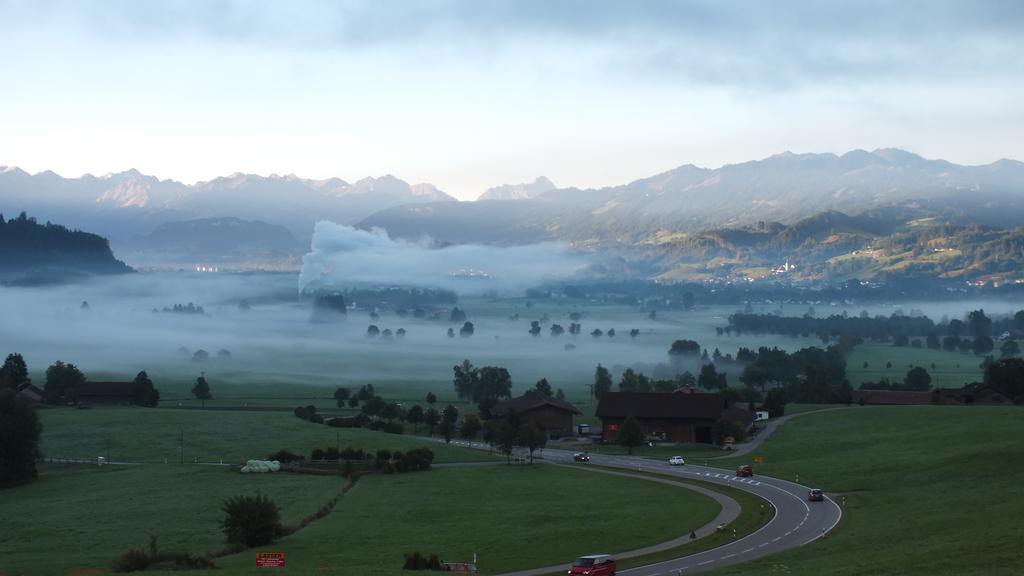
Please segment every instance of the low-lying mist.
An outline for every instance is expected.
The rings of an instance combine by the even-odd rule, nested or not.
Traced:
[[[391,239],[384,230],[365,231],[321,220],[315,226],[310,253],[304,256],[299,282],[300,291],[323,287],[331,288],[357,284],[386,285],[406,285],[448,289],[463,294],[500,293],[522,293],[525,289],[548,281],[571,277],[588,264],[582,256],[570,253],[565,245],[550,242],[515,246],[500,246],[469,244],[436,247],[428,237],[417,243]]]

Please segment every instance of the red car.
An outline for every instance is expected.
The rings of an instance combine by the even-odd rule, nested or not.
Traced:
[[[735,475],[739,477],[749,477],[753,476],[752,466],[748,465],[742,465],[737,468]]]
[[[617,565],[615,559],[609,555],[605,554],[596,554],[577,558],[567,572],[568,576],[614,576],[617,569]]]

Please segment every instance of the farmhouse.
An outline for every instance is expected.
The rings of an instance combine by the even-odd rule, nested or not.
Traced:
[[[852,401],[857,404],[866,405],[926,405],[932,403],[932,393],[928,391],[877,390],[855,390],[852,394]]]
[[[746,410],[731,408],[726,397],[719,394],[691,393],[651,393],[607,392],[600,398],[595,415],[602,420],[602,440],[615,441],[622,424],[628,416],[634,416],[640,423],[646,435],[678,443],[712,443],[712,427],[719,419],[734,420],[749,428],[753,420],[753,414]]]
[[[43,402],[45,395],[42,390],[31,384],[27,383],[20,386],[17,391],[18,394],[26,398],[32,402],[39,403]]]
[[[76,391],[77,403],[81,405],[102,404],[129,405],[133,403],[133,387],[132,382],[109,382],[87,381],[78,385]]]
[[[503,417],[510,411],[516,412],[523,422],[532,421],[540,428],[550,434],[567,435],[573,433],[573,416],[581,413],[575,406],[568,402],[554,398],[535,391],[529,391],[521,396],[496,404],[491,410],[492,415],[496,417]]]

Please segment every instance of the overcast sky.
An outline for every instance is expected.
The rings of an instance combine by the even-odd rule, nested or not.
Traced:
[[[903,147],[925,156],[972,164],[1024,157],[1024,2],[1007,1],[707,2],[497,1],[290,1],[285,2],[104,0],[65,2],[0,0],[0,163],[74,176],[132,169],[189,183],[235,172],[355,179],[391,173],[411,182],[427,181],[460,198],[474,198],[488,186],[527,181],[543,173],[560,186],[590,187],[622,183],[688,163],[712,167],[782,152],[842,152],[853,148]]]

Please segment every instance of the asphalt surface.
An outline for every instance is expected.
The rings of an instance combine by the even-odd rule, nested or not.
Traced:
[[[824,536],[838,524],[842,514],[840,507],[828,495],[823,502],[808,502],[807,497],[810,487],[780,479],[757,475],[750,478],[735,477],[734,471],[688,463],[681,466],[672,466],[665,462],[636,457],[591,454],[591,464],[670,475],[728,486],[749,492],[765,499],[774,506],[776,513],[770,522],[752,534],[716,548],[670,560],[617,572],[623,576],[663,576],[703,572],[716,568],[762,558],[781,551],[804,545]],[[545,460],[563,463],[573,462],[573,452],[545,448],[543,455]]]

